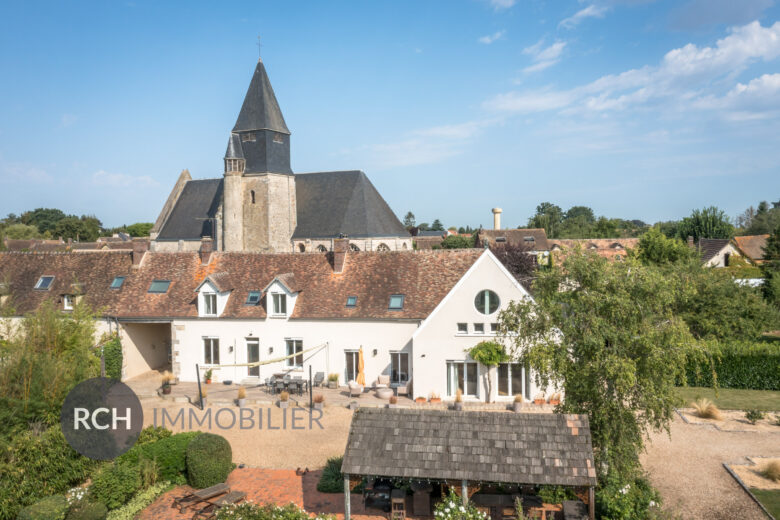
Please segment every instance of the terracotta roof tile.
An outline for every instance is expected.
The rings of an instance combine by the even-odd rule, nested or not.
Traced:
[[[757,263],[761,263],[764,257],[764,253],[763,249],[769,236],[767,233],[762,235],[738,236],[733,239],[740,251],[753,262]]]

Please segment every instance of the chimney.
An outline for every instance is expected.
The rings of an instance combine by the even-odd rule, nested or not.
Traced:
[[[493,208],[492,211],[494,220],[493,229],[496,230],[500,230],[501,228],[501,217],[502,209],[500,208]]]
[[[689,235],[687,238],[687,243],[689,247],[693,248],[694,246],[694,240],[693,236]]]
[[[334,240],[333,250],[334,252],[334,260],[333,267],[335,273],[342,273],[345,265],[348,249],[349,251],[349,242],[348,238],[339,238]]]
[[[201,237],[200,256],[202,265],[206,265],[209,263],[211,255],[213,251],[213,238],[206,236]]]
[[[132,265],[135,267],[139,267],[144,256],[144,255],[149,248],[149,241],[143,238],[134,238],[132,242]]]

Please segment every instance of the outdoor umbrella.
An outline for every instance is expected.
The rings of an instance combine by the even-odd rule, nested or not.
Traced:
[[[358,368],[357,383],[361,385],[365,385],[364,361],[363,350],[361,344],[358,355]]]

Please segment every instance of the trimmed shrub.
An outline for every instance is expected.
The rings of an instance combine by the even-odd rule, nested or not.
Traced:
[[[649,483],[646,479],[641,477],[629,482],[620,481],[616,476],[609,475],[596,491],[596,517],[617,520],[643,520],[648,518],[653,510],[659,506],[661,501],[658,493]]]
[[[233,467],[231,447],[227,440],[217,434],[203,433],[190,442],[186,450],[186,464],[189,484],[197,489],[209,487],[224,482]]]
[[[773,342],[734,342],[726,344],[721,344],[712,348],[714,365],[717,376],[717,383],[720,388],[751,389],[756,390],[780,390],[780,344]],[[714,387],[711,366],[705,362],[689,362],[686,368],[687,384],[691,386]]]
[[[50,495],[64,493],[72,487],[86,480],[98,464],[94,461],[80,455],[68,445],[58,425],[49,429],[37,436],[30,432],[20,433],[0,444],[0,472],[2,484],[0,488],[0,520],[15,520],[20,509]]]
[[[126,462],[137,466],[141,457],[156,461],[159,479],[181,485],[186,483],[186,453],[187,447],[191,441],[202,434],[199,432],[183,432],[148,443],[135,446],[116,460]]]
[[[168,482],[160,482],[138,493],[128,502],[123,506],[108,513],[107,520],[132,520],[141,511],[147,507],[158,497],[167,491],[173,486]]]
[[[68,509],[68,503],[64,496],[58,495],[44,498],[34,504],[23,509],[18,515],[17,520],[64,520]]]
[[[308,513],[294,504],[289,504],[282,507],[270,504],[261,506],[250,502],[245,502],[240,504],[223,508],[217,511],[216,518],[219,520],[335,520],[335,516],[321,514],[311,518]]]
[[[153,442],[166,438],[170,437],[173,433],[167,429],[162,427],[148,426],[142,430],[137,441],[136,442],[136,446]]]
[[[118,336],[116,336],[103,346],[103,354],[105,362],[105,372],[107,377],[121,380],[123,360],[122,347],[121,342]]]
[[[763,411],[752,409],[745,412],[745,417],[751,424],[755,425],[758,421],[764,419],[765,415]]]
[[[330,457],[327,461],[317,485],[317,491],[325,493],[343,493],[344,489],[344,484],[343,475],[341,472],[343,457]]]
[[[116,509],[124,504],[139,490],[141,483],[137,465],[125,462],[118,462],[103,467],[94,478],[89,490],[90,498],[102,503],[109,509]]]
[[[66,517],[66,520],[105,520],[108,513],[107,507],[102,503],[92,501],[82,500],[71,506]]]

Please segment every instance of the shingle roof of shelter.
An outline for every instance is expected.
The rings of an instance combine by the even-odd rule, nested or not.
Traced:
[[[366,409],[360,408],[353,416],[342,467],[344,474],[420,479],[461,480],[543,485],[594,486],[596,481],[588,419],[585,415],[456,411],[409,409]]]
[[[186,183],[170,215],[165,222],[156,240],[199,240],[204,236],[215,237],[214,231],[212,228],[222,196],[223,184],[223,179],[207,179],[203,180],[191,180]]]

